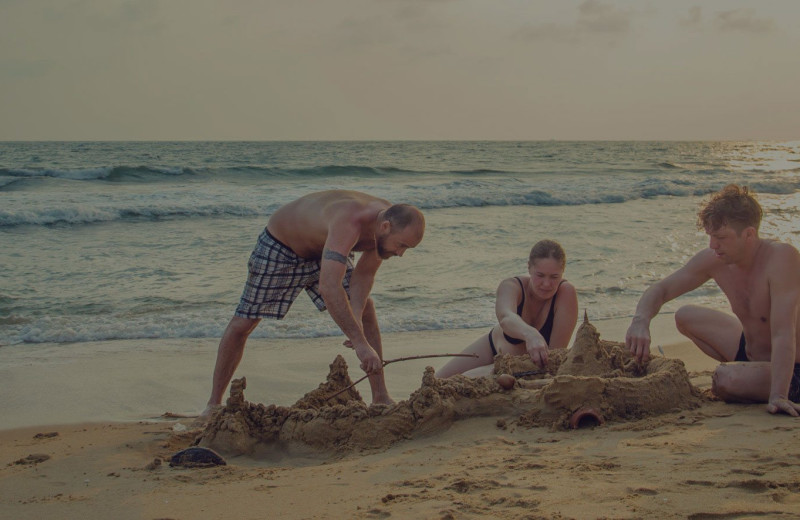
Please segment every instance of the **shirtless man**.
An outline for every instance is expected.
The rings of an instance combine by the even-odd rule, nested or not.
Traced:
[[[309,194],[281,207],[272,215],[260,236],[248,264],[249,275],[240,302],[222,337],[218,350],[211,394],[204,416],[221,404],[222,397],[242,357],[247,338],[263,317],[282,319],[301,290],[305,289],[320,310],[327,309],[347,338],[346,344],[354,349],[364,371],[368,373],[374,403],[392,403],[385,384],[382,367],[382,343],[373,301],[369,296],[375,275],[383,260],[396,256],[402,256],[407,249],[416,247],[423,238],[425,223],[423,215],[416,207],[404,204],[393,205],[388,201],[355,191],[332,190]],[[355,267],[353,260],[355,251],[362,252]]]
[[[766,402],[769,413],[781,412],[797,417],[800,406],[800,338],[797,333],[800,316],[800,253],[790,245],[759,238],[758,231],[763,211],[747,187],[729,185],[711,197],[698,213],[698,223],[710,237],[709,248],[699,252],[677,271],[647,289],[641,297],[626,336],[626,344],[639,361],[648,361],[650,342],[649,324],[663,304],[713,279],[728,298],[735,317],[722,312],[692,305],[683,306],[674,314],[678,330],[689,338],[706,354],[722,363],[715,370],[712,381],[712,391],[727,402]]]

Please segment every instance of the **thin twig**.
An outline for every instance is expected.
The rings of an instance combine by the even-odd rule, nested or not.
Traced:
[[[335,397],[348,390],[352,388],[357,384],[369,377],[369,374],[363,376],[354,382],[350,385],[334,393],[327,397],[326,396],[326,400],[330,400],[331,398]]]
[[[420,355],[404,357],[383,361],[383,367],[391,363],[405,361],[410,360],[430,358],[445,357],[469,357],[476,358],[480,357],[476,354],[451,354],[438,354]]]
[[[471,357],[475,358],[480,357],[476,354],[430,354],[428,355],[421,355],[404,357],[382,361],[382,366],[384,367],[391,363],[411,360],[442,357]],[[354,382],[350,385],[332,394],[325,399],[328,400],[352,388],[360,382],[369,377],[369,373]]]
[[[548,373],[544,370],[532,370],[528,371],[514,372],[512,375],[516,378],[535,375],[540,375],[546,373]]]

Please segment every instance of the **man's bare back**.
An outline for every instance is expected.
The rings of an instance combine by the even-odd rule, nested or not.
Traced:
[[[375,224],[379,213],[392,205],[388,201],[359,192],[340,190],[333,190],[309,194],[285,205],[275,212],[268,221],[267,228],[276,238],[288,246],[302,258],[317,259],[321,257],[332,224],[339,223],[359,229],[360,235],[352,251],[367,251],[375,248]]]

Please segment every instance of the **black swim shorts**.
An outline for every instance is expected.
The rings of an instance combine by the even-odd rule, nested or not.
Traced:
[[[794,369],[791,381],[788,395],[788,399],[796,403],[800,403],[800,363],[796,363]],[[747,356],[746,351],[746,345],[744,333],[743,332],[740,338],[739,347],[734,361],[750,361]]]

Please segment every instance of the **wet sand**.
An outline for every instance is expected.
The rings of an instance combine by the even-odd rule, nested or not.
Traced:
[[[784,416],[771,416],[762,405],[729,405],[707,397],[713,363],[687,342],[653,334],[667,357],[683,360],[690,382],[705,396],[696,407],[636,419],[616,418],[598,427],[573,430],[520,424],[511,417],[497,415],[456,420],[445,429],[397,441],[386,447],[320,454],[272,454],[227,456],[228,465],[199,469],[169,467],[169,456],[192,443],[198,434],[190,418],[159,416],[165,412],[181,412],[202,405],[191,394],[206,394],[215,345],[142,345],[134,352],[111,344],[79,361],[43,357],[37,362],[0,352],[6,371],[17,368],[4,393],[6,420],[0,434],[0,518],[141,518],[145,519],[236,518],[694,518],[797,518],[800,514],[800,421]],[[285,347],[313,353],[311,361],[287,355],[277,360],[256,343],[249,345],[240,374],[248,378],[247,398],[255,402],[271,402],[261,397],[281,386],[285,405],[291,403],[324,380],[333,357],[342,351],[335,339],[295,340]],[[481,331],[443,331],[386,336],[387,357],[459,350]],[[403,388],[419,388],[425,365],[441,366],[431,359],[388,367],[387,374],[395,399],[404,399]],[[59,413],[80,421],[47,421],[50,395],[58,395]],[[599,324],[603,339],[621,340],[620,327]],[[83,369],[87,375],[84,386],[59,385],[62,378],[72,380]],[[102,421],[91,413],[107,415]]]

